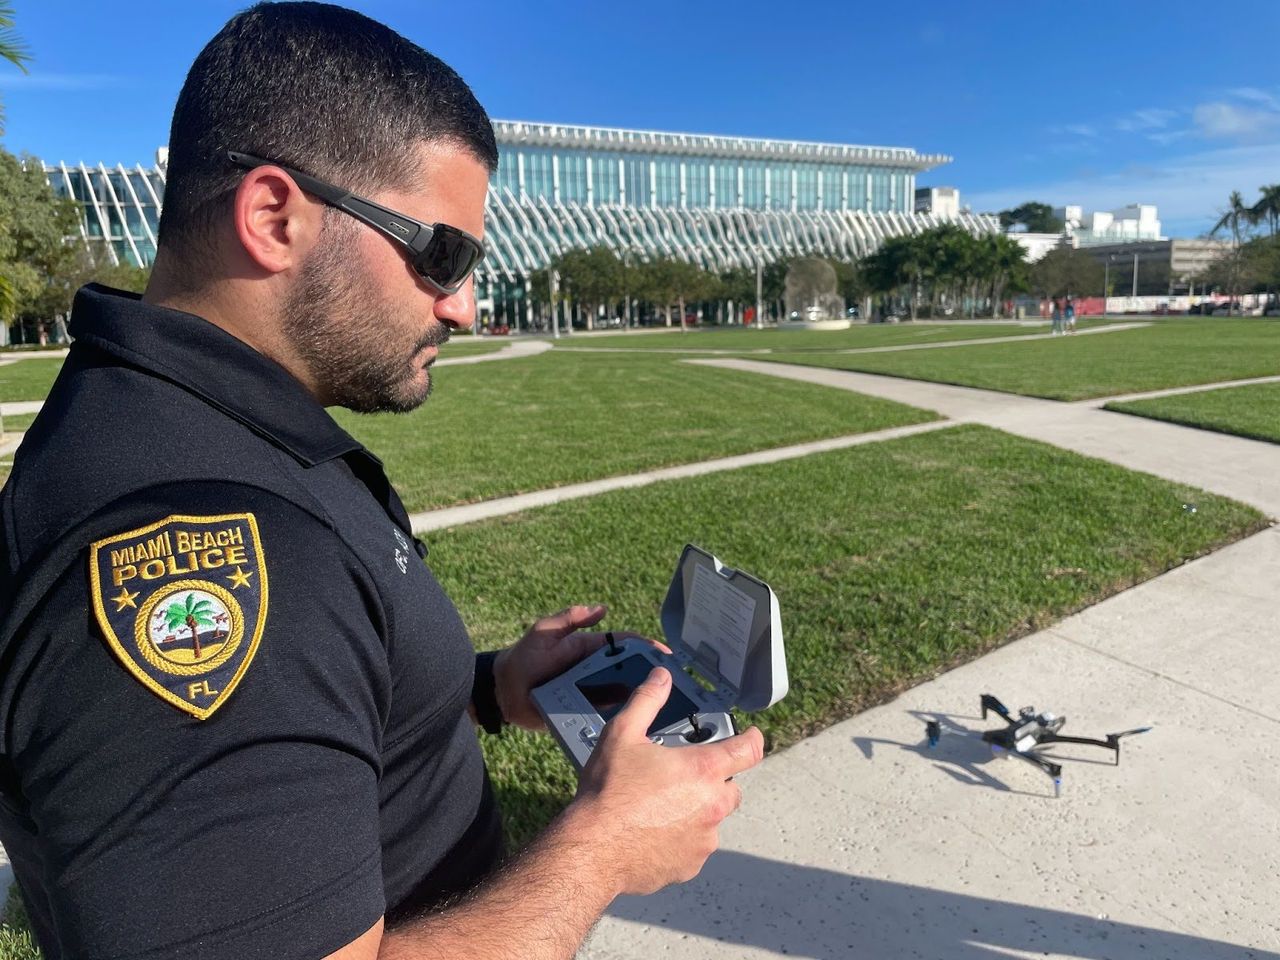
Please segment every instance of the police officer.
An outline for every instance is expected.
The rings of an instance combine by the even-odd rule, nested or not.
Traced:
[[[474,314],[470,274],[482,256],[484,196],[498,157],[489,120],[465,84],[447,66],[378,23],[336,6],[261,4],[233,18],[196,59],[175,108],[159,250],[150,285],[141,300],[97,286],[79,292],[70,326],[76,343],[0,495],[0,548],[6,576],[0,596],[0,835],[46,958],[569,957],[611,899],[693,877],[716,844],[717,826],[740,799],[731,777],[760,760],[759,731],[678,752],[653,746],[644,734],[670,690],[670,676],[656,669],[608,727],[574,801],[528,850],[502,865],[500,824],[474,727],[540,726],[527,692],[598,647],[601,607],[574,607],[543,620],[496,658],[476,656],[456,611],[430,572],[379,461],[335,424],[323,407],[408,411],[426,400],[438,347]]]

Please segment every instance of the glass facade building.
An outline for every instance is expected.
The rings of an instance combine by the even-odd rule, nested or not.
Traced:
[[[641,258],[668,256],[691,261],[715,272],[809,254],[852,260],[871,252],[887,237],[918,232],[946,220],[979,234],[999,229],[995,217],[958,212],[949,216],[914,212],[916,175],[950,161],[948,156],[919,154],[914,149],[743,138],[511,121],[494,121],[501,159],[487,198],[486,240],[490,253],[476,274],[482,300],[524,296],[529,275],[567,250],[601,244]],[[163,200],[165,152],[162,148],[153,169],[45,165],[53,189],[83,204],[82,232],[87,243],[106,242],[113,259],[147,265],[154,258],[156,225]]]
[[[154,167],[148,170],[139,164],[131,169],[120,165],[110,169],[101,163],[92,168],[82,163],[72,167],[64,163],[45,166],[46,177],[57,196],[74,198],[80,204],[82,212],[80,227],[82,238],[91,246],[105,245],[112,263],[128,262],[138,266],[149,266],[155,258],[157,228],[163,201],[165,179],[163,163],[166,154],[162,149]]]
[[[496,120],[501,159],[491,185],[486,226],[490,254],[481,270],[481,280],[517,284],[567,249],[602,244],[643,257],[665,255],[690,260],[714,271],[772,262],[780,258],[811,253],[852,260],[871,252],[887,237],[921,230],[941,222],[937,215],[914,213],[916,175],[950,161],[947,156],[919,154],[913,149],[726,137]],[[999,229],[994,218],[962,213],[951,219],[976,232]]]

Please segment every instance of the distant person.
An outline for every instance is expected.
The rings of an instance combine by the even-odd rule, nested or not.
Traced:
[[[1063,314],[1063,318],[1065,326],[1065,333],[1074,333],[1076,329],[1076,313],[1073,301],[1067,300]]]
[[[1055,298],[1052,302],[1051,319],[1051,331],[1053,336],[1059,335],[1063,329],[1063,315],[1058,301]]]

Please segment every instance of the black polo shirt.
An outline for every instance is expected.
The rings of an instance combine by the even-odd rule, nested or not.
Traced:
[[[392,919],[466,889],[494,865],[502,837],[475,730],[465,711],[473,686],[474,652],[457,612],[431,573],[379,461],[346,434],[285,370],[209,322],[97,286],[79,292],[70,325],[76,342],[39,416],[25,436],[0,502],[0,833],[46,958],[316,958],[347,944],[385,914]]]

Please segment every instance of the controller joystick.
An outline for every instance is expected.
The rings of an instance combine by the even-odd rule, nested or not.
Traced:
[[[616,642],[612,632],[606,632],[605,638],[608,645],[608,649],[605,655],[609,657],[613,657],[621,654],[623,650]]]
[[[691,731],[685,733],[683,736],[686,741],[690,743],[701,743],[711,738],[716,733],[716,728],[711,724],[700,723],[697,714],[692,714],[687,718],[692,727]]]

